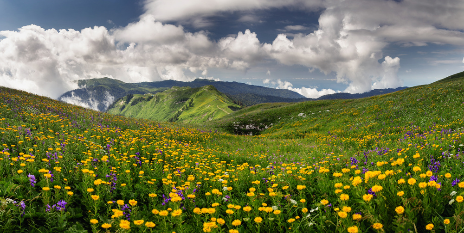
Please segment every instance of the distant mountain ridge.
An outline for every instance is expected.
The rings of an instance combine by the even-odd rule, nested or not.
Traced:
[[[158,121],[178,122],[189,123],[201,123],[221,118],[241,108],[240,106],[235,104],[227,96],[219,92],[213,85],[209,85],[195,88],[185,87],[173,87],[165,91],[154,94],[130,94],[116,101],[108,108],[107,113],[129,117],[148,119]]]
[[[258,103],[271,102],[273,98],[277,98],[279,101],[284,100],[288,100],[285,102],[292,102],[297,99],[304,99],[304,96],[292,91],[283,89],[277,89],[259,86],[250,85],[242,83],[217,81],[202,79],[197,79],[191,82],[186,82],[170,80],[155,82],[129,83],[125,83],[119,80],[107,78],[95,79],[81,80],[77,81],[79,89],[68,91],[58,98],[58,100],[69,103],[78,105],[100,111],[106,111],[113,102],[129,94],[137,94],[156,93],[164,91],[174,86],[181,87],[187,87],[196,88],[209,85],[213,86],[219,91],[229,96],[236,102],[238,102],[237,96],[245,94],[251,94],[257,97],[263,101]]]
[[[338,93],[322,96],[316,99],[307,98],[295,92],[284,89],[277,89],[259,86],[250,85],[242,83],[217,81],[202,79],[197,79],[191,82],[186,82],[170,80],[155,82],[126,83],[119,80],[106,78],[79,80],[77,82],[79,88],[65,93],[57,99],[58,100],[104,112],[108,109],[113,102],[130,94],[144,94],[151,93],[153,94],[167,90],[175,86],[196,88],[208,85],[214,86],[220,92],[225,94],[236,104],[243,106],[250,106],[262,103],[291,102],[299,102],[315,100],[336,99],[356,99],[394,92],[408,88],[403,87],[384,89],[377,89],[367,92],[358,94],[342,93]]]

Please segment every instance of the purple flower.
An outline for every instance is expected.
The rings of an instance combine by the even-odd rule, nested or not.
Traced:
[[[59,211],[63,211],[61,210],[65,211],[67,202],[63,201],[65,200],[61,200],[56,204],[56,209]]]
[[[452,185],[453,187],[459,183],[460,181],[460,180],[456,178],[452,183]]]
[[[33,187],[35,187],[36,181],[37,183],[35,176],[30,174],[30,172],[28,176],[30,183],[30,185]]]

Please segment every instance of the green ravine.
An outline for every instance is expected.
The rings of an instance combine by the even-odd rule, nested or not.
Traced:
[[[128,117],[141,118],[159,121],[163,121],[189,123],[202,123],[223,117],[233,112],[233,109],[238,109],[241,107],[235,104],[226,96],[218,91],[212,86],[205,86],[200,88],[180,87],[174,87],[166,91],[154,94],[148,94],[142,95],[140,94],[130,95],[120,99],[113,104],[107,112],[111,114],[122,115]]]

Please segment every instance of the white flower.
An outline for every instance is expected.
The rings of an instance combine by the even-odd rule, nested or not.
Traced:
[[[308,214],[304,217],[307,218],[308,218],[312,215],[310,214]]]
[[[223,197],[222,199],[223,201],[227,201],[229,200],[225,197]]]
[[[458,193],[455,191],[453,191],[449,194],[452,196],[456,195]]]
[[[318,210],[318,207],[314,208],[316,209],[311,209],[310,212],[313,212]]]
[[[220,182],[225,181],[222,179],[217,180]]]
[[[273,211],[274,210],[278,210],[278,207],[276,206],[272,206]]]
[[[228,187],[223,187],[223,191],[228,191]]]
[[[449,205],[452,205],[452,202],[453,204],[455,200],[453,199],[449,201]]]
[[[463,147],[464,145],[464,144],[461,144],[458,146]]]
[[[290,202],[295,205],[299,204],[296,202],[298,201],[296,201],[292,199],[290,199]]]

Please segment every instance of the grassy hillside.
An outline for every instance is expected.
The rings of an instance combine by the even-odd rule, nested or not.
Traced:
[[[464,77],[461,72],[461,78],[446,82],[437,82],[433,84],[409,88],[393,93],[355,100],[323,100],[298,103],[274,103],[262,104],[242,109],[214,122],[212,125],[238,134],[261,134],[266,137],[273,138],[299,138],[317,142],[333,140],[329,138],[344,139],[352,143],[343,143],[360,149],[364,143],[371,144],[383,137],[405,130],[410,134],[421,133],[429,130],[430,125],[441,125],[445,122],[450,122],[445,126],[454,130],[461,127],[462,111],[464,107],[464,97],[463,93]]]
[[[229,114],[220,121],[214,122],[214,126],[226,126],[231,122],[240,125],[248,120],[248,129],[262,122],[267,128],[258,136],[239,136],[216,131],[208,125],[192,128],[176,123],[160,123],[149,120],[129,118],[89,110],[20,91],[0,87],[0,232],[253,232],[460,232],[464,227],[464,165],[463,78],[454,78],[449,81],[411,88],[391,94],[364,99],[345,101],[316,101],[294,104],[266,104],[251,107]]]
[[[233,112],[233,109],[238,109],[241,107],[235,104],[226,96],[218,91],[212,86],[205,86],[200,88],[180,87],[174,87],[161,93],[140,95],[129,95],[117,101],[106,111],[111,114],[123,115],[128,117],[141,118],[162,121],[190,123],[202,123],[223,117]]]

